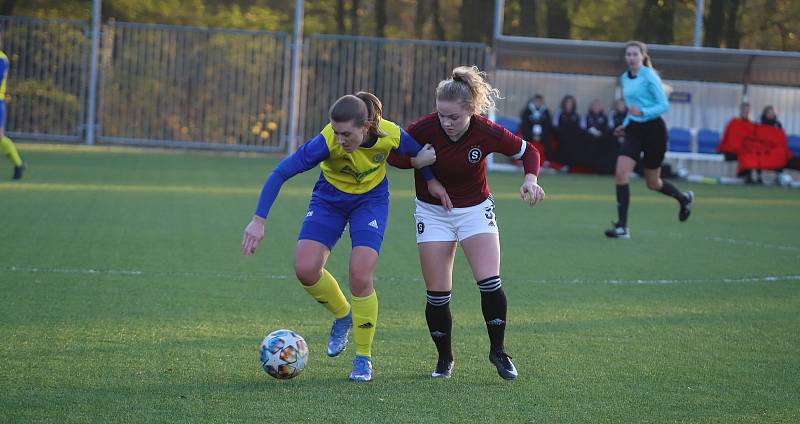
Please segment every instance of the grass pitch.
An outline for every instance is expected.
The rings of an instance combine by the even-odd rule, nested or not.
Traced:
[[[21,145],[19,149],[31,167],[21,183],[0,182],[0,422],[608,422],[753,423],[800,422],[800,191],[777,188],[687,185],[698,196],[692,219],[679,224],[675,201],[646,190],[642,181],[632,183],[631,241],[606,240],[602,232],[616,215],[611,177],[545,175],[540,179],[548,200],[531,210],[516,198],[520,175],[490,174],[501,232],[502,274],[510,308],[506,346],[521,374],[515,382],[502,381],[486,358],[488,347],[477,288],[462,254],[457,257],[453,297],[455,370],[452,380],[431,381],[435,352],[424,322],[425,295],[414,242],[412,177],[408,171],[390,170],[391,217],[375,279],[381,309],[374,349],[375,381],[362,385],[347,381],[353,353],[352,347],[337,359],[323,353],[331,317],[302,290],[292,274],[293,248],[318,169],[296,177],[286,184],[269,218],[265,241],[254,258],[243,258],[239,249],[242,231],[253,211],[262,183],[277,162],[278,157],[173,151]],[[293,381],[274,381],[258,367],[258,345],[266,332],[287,327],[304,335],[310,346],[309,367]],[[346,235],[335,249],[327,267],[345,286],[349,241]]]

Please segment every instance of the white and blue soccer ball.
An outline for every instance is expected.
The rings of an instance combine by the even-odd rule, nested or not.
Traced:
[[[299,335],[291,330],[281,329],[270,333],[265,337],[260,347],[260,359],[263,370],[273,377],[279,379],[290,379],[299,375],[306,367],[308,356],[308,348],[304,339]]]

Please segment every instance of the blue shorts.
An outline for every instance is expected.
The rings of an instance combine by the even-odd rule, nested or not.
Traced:
[[[5,101],[0,101],[0,128],[5,128],[5,122],[6,108]]]
[[[312,197],[298,237],[300,240],[304,239],[317,241],[327,246],[330,251],[343,233],[345,226],[349,223],[349,230],[352,243],[352,247],[363,246],[372,248],[379,253],[383,239],[389,212],[389,197],[377,198],[373,196],[364,196],[353,203],[341,202],[334,203],[317,197]]]

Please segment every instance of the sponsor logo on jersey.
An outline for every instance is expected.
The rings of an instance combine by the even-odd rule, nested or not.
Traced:
[[[341,173],[352,176],[358,183],[362,182],[364,178],[377,171],[381,168],[381,166],[377,166],[363,172],[357,172],[347,164],[341,171]]]
[[[468,151],[468,156],[467,158],[470,163],[479,163],[483,156],[483,152],[482,151],[479,147],[475,146]]]

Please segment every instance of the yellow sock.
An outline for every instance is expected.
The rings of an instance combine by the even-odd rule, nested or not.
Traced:
[[[350,310],[350,306],[341,290],[337,281],[327,270],[323,268],[320,280],[312,286],[303,286],[306,291],[319,303],[320,303],[333,314],[337,318],[341,318],[347,315]]]
[[[16,167],[22,166],[22,161],[11,139],[7,137],[3,137],[0,141],[0,147],[4,153],[5,153]]]
[[[365,297],[360,297],[352,296],[353,326],[353,330],[356,347],[356,355],[367,356],[371,356],[371,348],[376,328],[378,312],[378,299],[374,290],[372,293]]]

